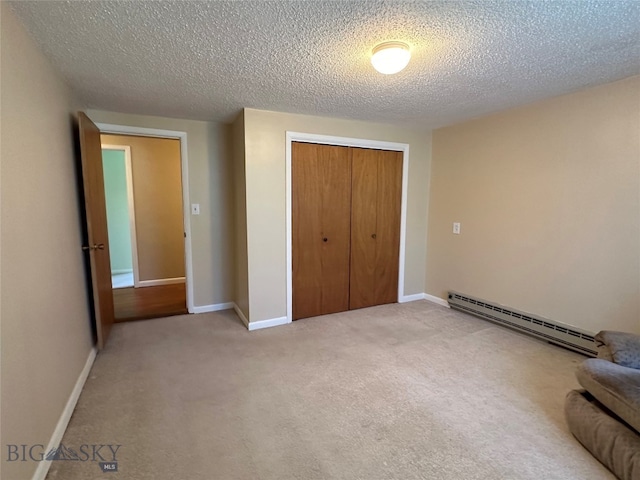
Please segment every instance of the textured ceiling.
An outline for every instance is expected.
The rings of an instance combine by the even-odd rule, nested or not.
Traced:
[[[88,107],[123,112],[228,122],[244,107],[403,124],[413,124],[431,128],[640,73],[640,3],[636,0],[567,0],[563,1],[527,0],[437,1],[422,2],[356,1],[203,2],[19,1],[11,5],[45,52]],[[412,59],[407,69],[395,76],[385,76],[374,71],[369,61],[371,48],[385,40],[403,40],[411,45]]]

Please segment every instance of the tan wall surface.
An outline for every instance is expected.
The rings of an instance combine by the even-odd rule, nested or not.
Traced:
[[[445,298],[448,290],[452,289],[596,332],[605,328],[640,332],[640,76],[434,131],[427,270],[427,293]],[[461,235],[452,235],[452,222],[461,222]]]
[[[247,244],[247,227],[246,194],[245,153],[245,141],[244,112],[241,112],[232,125],[235,191],[235,248],[236,273],[235,282],[235,294],[234,301],[246,318],[250,318],[249,311],[248,259]]]
[[[234,266],[233,171],[233,161],[231,153],[231,129],[229,125],[196,121],[116,113],[89,109],[87,113],[93,122],[187,132],[187,160],[189,176],[189,203],[200,203],[200,212],[199,216],[190,215],[193,274],[194,302],[195,306],[203,306],[231,302],[234,295]]]
[[[119,135],[101,135],[102,143],[113,145],[129,145],[131,149],[132,174],[133,182],[139,276],[141,281],[181,277],[185,277],[184,237],[180,150],[180,140],[172,139]]]
[[[83,264],[82,239],[74,160],[72,119],[73,105],[70,91],[36,47],[6,2],[1,2],[1,112],[1,213],[2,219],[0,267],[1,287],[1,444],[4,450],[0,470],[2,479],[30,479],[39,464],[31,461],[6,462],[6,444],[40,444],[47,445],[91,350],[92,339]]]
[[[425,251],[427,220],[429,173],[431,154],[431,136],[430,131],[357,121],[245,109],[246,196],[247,206],[249,286],[251,322],[286,316],[286,248],[285,175],[285,131],[290,131],[403,143],[410,145],[405,276],[405,296],[424,292]]]

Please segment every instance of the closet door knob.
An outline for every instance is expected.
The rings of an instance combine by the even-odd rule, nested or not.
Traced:
[[[372,240],[373,239],[376,239],[376,234],[375,233],[371,235]]]
[[[324,237],[323,240],[323,242],[328,242],[328,238],[326,237]]]

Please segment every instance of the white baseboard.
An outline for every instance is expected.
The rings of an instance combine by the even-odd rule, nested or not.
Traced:
[[[235,307],[233,302],[227,302],[223,303],[209,305],[199,306],[194,306],[191,313],[197,314],[202,313],[212,312],[231,309]]]
[[[428,294],[424,293],[424,299],[430,302],[443,306],[447,308],[451,308],[447,300]]]
[[[405,303],[425,299],[425,295],[424,293],[420,293],[418,294],[406,295],[402,297],[399,298],[398,303]]]
[[[247,328],[248,328],[249,324],[249,322],[247,318],[246,318],[244,314],[235,302],[233,304],[233,308],[236,313],[240,318]]]
[[[433,303],[443,306],[447,308],[450,308],[449,304],[446,300],[429,294],[423,293],[407,295],[400,298],[398,302],[401,303],[405,303],[420,300],[426,300]]]
[[[252,322],[249,322],[247,327],[249,331],[278,326],[286,324],[291,323],[286,316],[282,317]]]
[[[176,277],[172,278],[168,278],[151,280],[140,280],[137,286],[141,287],[145,287],[165,285],[185,283],[185,277]]]
[[[237,305],[233,302],[232,307],[243,322],[249,331],[278,326],[291,323],[286,316],[282,317],[258,321],[253,322],[249,322],[243,313]],[[399,303],[405,303],[420,300],[426,300],[437,304],[447,308],[451,308],[450,307],[447,301],[438,297],[424,293],[418,293],[420,294],[415,294],[404,296],[399,299]],[[228,304],[219,304],[223,306]],[[194,307],[198,309],[202,307]]]
[[[282,317],[258,321],[253,322],[249,322],[237,304],[233,303],[233,307],[236,313],[240,318],[245,325],[248,330],[250,331],[278,326],[286,324],[291,323],[286,316]]]
[[[56,426],[45,451],[49,452],[53,449],[58,447],[62,439],[72,415],[96,357],[97,352],[96,348],[92,348],[89,354],[85,364],[79,376]],[[51,461],[42,460],[38,462],[38,466],[31,480],[44,480],[51,465]]]

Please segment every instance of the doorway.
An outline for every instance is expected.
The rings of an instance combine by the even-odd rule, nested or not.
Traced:
[[[102,153],[108,233],[110,250],[110,264],[113,289],[139,286],[136,229],[131,160],[131,147],[127,145],[116,145],[102,143]]]
[[[287,305],[287,314],[285,323],[291,323],[293,319],[293,267],[292,196],[292,146],[294,142],[311,143],[323,145],[328,145],[400,152],[402,157],[401,183],[399,243],[397,278],[396,301],[401,303],[412,299],[410,295],[406,295],[404,291],[405,263],[407,212],[408,178],[409,168],[409,144],[324,135],[287,131],[285,143],[285,189],[286,237],[286,269],[287,289],[286,293]]]
[[[396,302],[398,299],[398,284],[403,152],[358,147],[336,146],[305,142],[294,142],[291,147],[292,209],[292,246],[293,320]]]
[[[186,258],[183,200],[181,139],[105,133],[101,133],[108,233],[109,237],[115,322],[161,317],[187,313]]]

